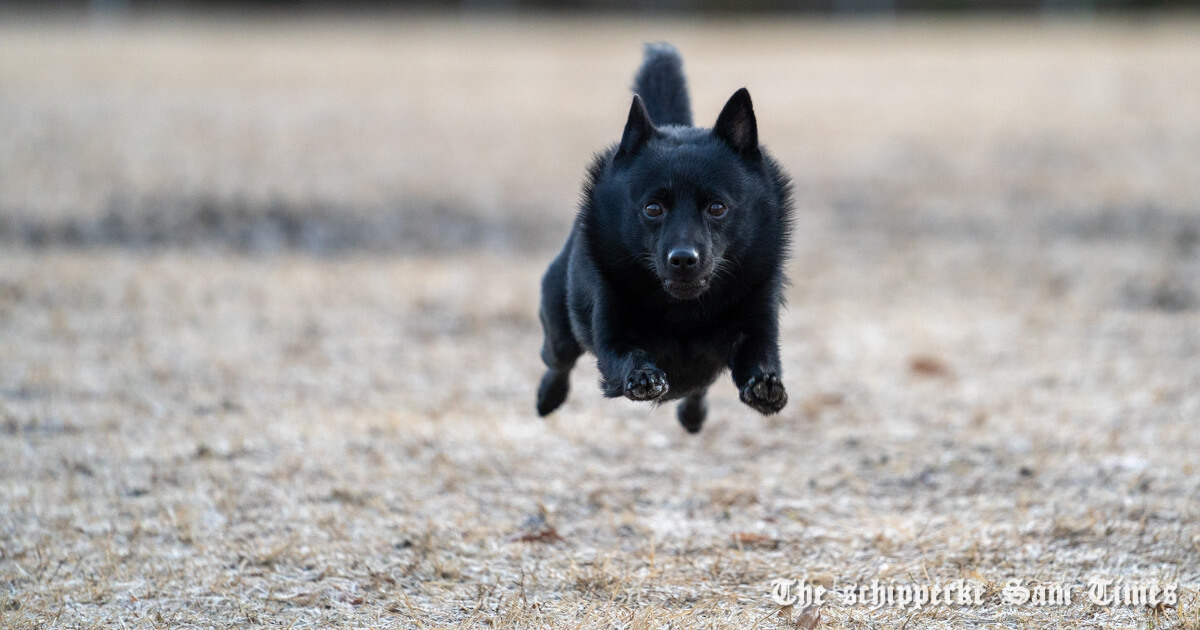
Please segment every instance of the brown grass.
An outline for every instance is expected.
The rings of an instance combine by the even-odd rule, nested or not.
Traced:
[[[0,22],[0,557],[0,627],[313,627],[782,628],[798,620],[770,600],[772,579],[806,577],[822,584],[974,581],[987,587],[986,604],[909,610],[831,605],[820,610],[820,628],[1200,627],[1200,250],[1200,32],[1195,21],[776,23],[390,17],[373,21],[55,23]],[[566,229],[586,159],[618,134],[641,41],[668,38],[684,51],[701,121],[743,84],[755,95],[762,136],[796,177],[799,217],[783,352],[793,404],[775,418],[752,414],[723,381],[714,391],[709,424],[698,437],[685,434],[668,409],[602,399],[585,360],[567,406],[544,422],[532,412],[540,333],[535,316],[538,276]],[[1005,606],[999,596],[1008,581],[1085,583],[1092,576],[1181,584],[1176,608]]]

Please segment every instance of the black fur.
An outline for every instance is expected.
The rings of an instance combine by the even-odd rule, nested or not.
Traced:
[[[570,371],[584,350],[596,354],[604,395],[657,402],[680,399],[677,418],[689,432],[699,432],[706,415],[705,392],[725,368],[730,369],[742,401],[763,414],[776,413],[787,404],[778,349],[778,314],[786,281],[783,268],[790,229],[790,182],[758,143],[757,124],[749,94],[743,87],[728,100],[712,129],[694,128],[679,54],[667,44],[647,45],[645,61],[635,80],[635,94],[621,141],[595,158],[585,183],[580,211],[564,248],[543,276],[540,315],[545,335],[542,356],[548,368],[538,390],[537,410],[543,416],[555,410],[568,396]]]
[[[635,79],[634,93],[640,95],[647,106],[650,119],[657,125],[673,125],[692,126],[693,122],[686,82],[682,70],[682,61],[675,49],[668,44],[659,43],[646,45],[644,62]]]

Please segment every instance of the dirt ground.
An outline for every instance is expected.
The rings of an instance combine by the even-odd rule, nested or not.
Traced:
[[[0,628],[380,627],[659,628],[1025,628],[1200,628],[1200,21],[1177,16],[1073,21],[688,21],[387,15],[360,19],[0,20]],[[670,40],[683,51],[698,121],[711,121],[734,89],[751,88],[763,140],[795,177],[798,218],[782,334],[789,407],[767,419],[740,405],[727,379],[715,386],[708,426],[695,437],[678,427],[672,409],[601,398],[591,361],[580,362],[569,403],[545,421],[533,413],[540,333],[535,314],[538,276],[566,234],[588,157],[620,134],[642,41]],[[849,602],[854,586],[939,587],[961,580],[979,599],[917,606]],[[1088,588],[1099,580],[1176,589],[1176,603],[1090,602]],[[806,614],[771,598],[776,579],[842,589]],[[1070,604],[1017,598],[1056,586],[1071,588]]]

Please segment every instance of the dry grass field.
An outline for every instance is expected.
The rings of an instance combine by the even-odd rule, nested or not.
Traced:
[[[387,17],[334,20],[158,19],[125,23],[0,18],[0,628],[759,628],[810,627],[816,611],[782,608],[770,598],[774,579],[805,579],[824,586],[968,584],[979,588],[980,603],[876,608],[834,597],[820,608],[819,628],[1200,628],[1200,21],[1170,16],[1131,21],[850,22]],[[719,382],[704,432],[688,436],[668,409],[600,398],[591,361],[582,361],[567,405],[545,421],[533,413],[540,333],[535,314],[538,277],[566,233],[588,156],[619,136],[642,41],[670,40],[684,52],[698,120],[711,122],[728,95],[745,84],[754,95],[762,139],[795,176],[798,220],[782,339],[790,406],[767,419],[738,404],[732,384]],[[1092,604],[1085,588],[1095,579],[1178,587],[1175,605]],[[1005,587],[1073,586],[1070,605],[1006,602]]]

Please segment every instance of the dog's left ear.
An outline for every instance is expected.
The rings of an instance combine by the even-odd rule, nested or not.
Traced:
[[[757,134],[757,126],[750,96],[747,88],[741,88],[729,99],[720,114],[713,128],[713,134],[725,142],[736,152],[746,158],[756,160],[761,158]]]
[[[615,158],[619,160],[626,159],[636,154],[646,142],[656,134],[656,129],[653,124],[643,101],[640,96],[635,94],[632,103],[628,119]]]

